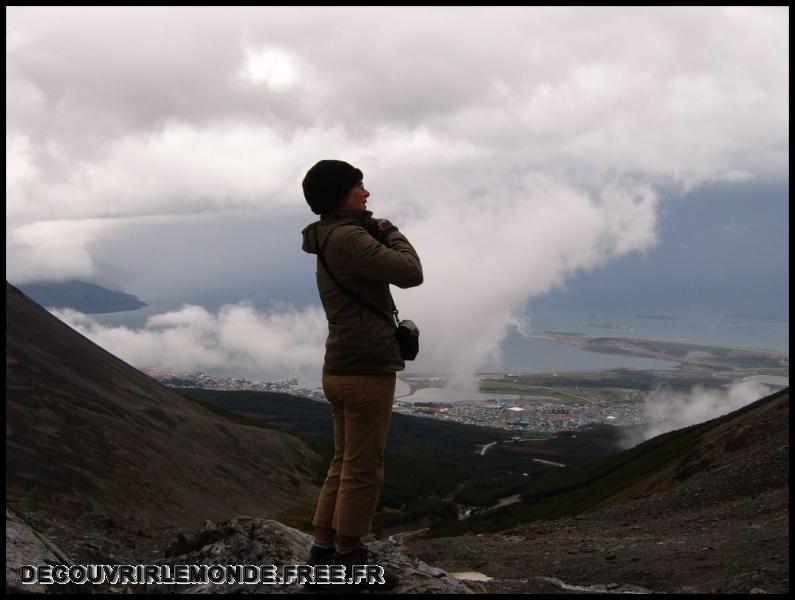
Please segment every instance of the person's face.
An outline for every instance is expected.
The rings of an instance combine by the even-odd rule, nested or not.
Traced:
[[[367,199],[370,194],[364,187],[362,181],[359,181],[351,190],[346,198],[340,203],[340,207],[358,210],[365,210]]]

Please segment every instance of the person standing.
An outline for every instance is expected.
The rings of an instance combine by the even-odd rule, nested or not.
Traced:
[[[405,289],[423,283],[422,267],[417,252],[404,235],[387,219],[374,219],[366,208],[370,192],[364,187],[362,171],[342,160],[321,160],[308,171],[301,185],[310,209],[321,218],[302,230],[304,252],[318,255],[316,276],[318,289],[329,327],[322,377],[323,390],[331,406],[334,424],[334,455],[319,496],[313,520],[315,531],[308,564],[373,564],[372,557],[360,539],[370,532],[373,517],[384,479],[383,457],[394,399],[396,372],[406,368],[393,327],[384,319],[355,300],[336,284],[334,277],[349,290],[386,315],[391,315],[394,307],[389,288],[390,283]],[[385,570],[383,589],[391,589],[400,582],[395,574]]]

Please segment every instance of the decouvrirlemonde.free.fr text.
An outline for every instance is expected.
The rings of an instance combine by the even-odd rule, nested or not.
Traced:
[[[383,584],[383,567],[376,565],[353,565],[348,574],[344,565],[140,565],[21,565],[20,570],[22,584],[108,584],[112,585],[167,584],[195,585],[200,584],[256,584],[273,585],[306,584],[356,584],[360,583]]]

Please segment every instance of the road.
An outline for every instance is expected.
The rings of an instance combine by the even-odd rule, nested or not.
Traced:
[[[481,456],[485,455],[486,452],[488,448],[499,443],[497,441],[484,445],[480,453]]]

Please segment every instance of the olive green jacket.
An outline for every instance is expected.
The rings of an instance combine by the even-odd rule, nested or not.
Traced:
[[[350,290],[381,310],[386,316],[391,316],[393,308],[389,284],[404,288],[421,285],[423,279],[422,267],[416,251],[403,234],[396,230],[388,234],[383,244],[376,240],[363,226],[364,220],[371,217],[372,212],[338,209],[303,229],[303,250],[314,255],[322,248],[325,259],[334,276]],[[340,375],[381,374],[403,370],[406,364],[401,357],[394,327],[343,292],[329,276],[318,258],[316,264],[317,285],[329,327],[323,371],[327,373]]]

